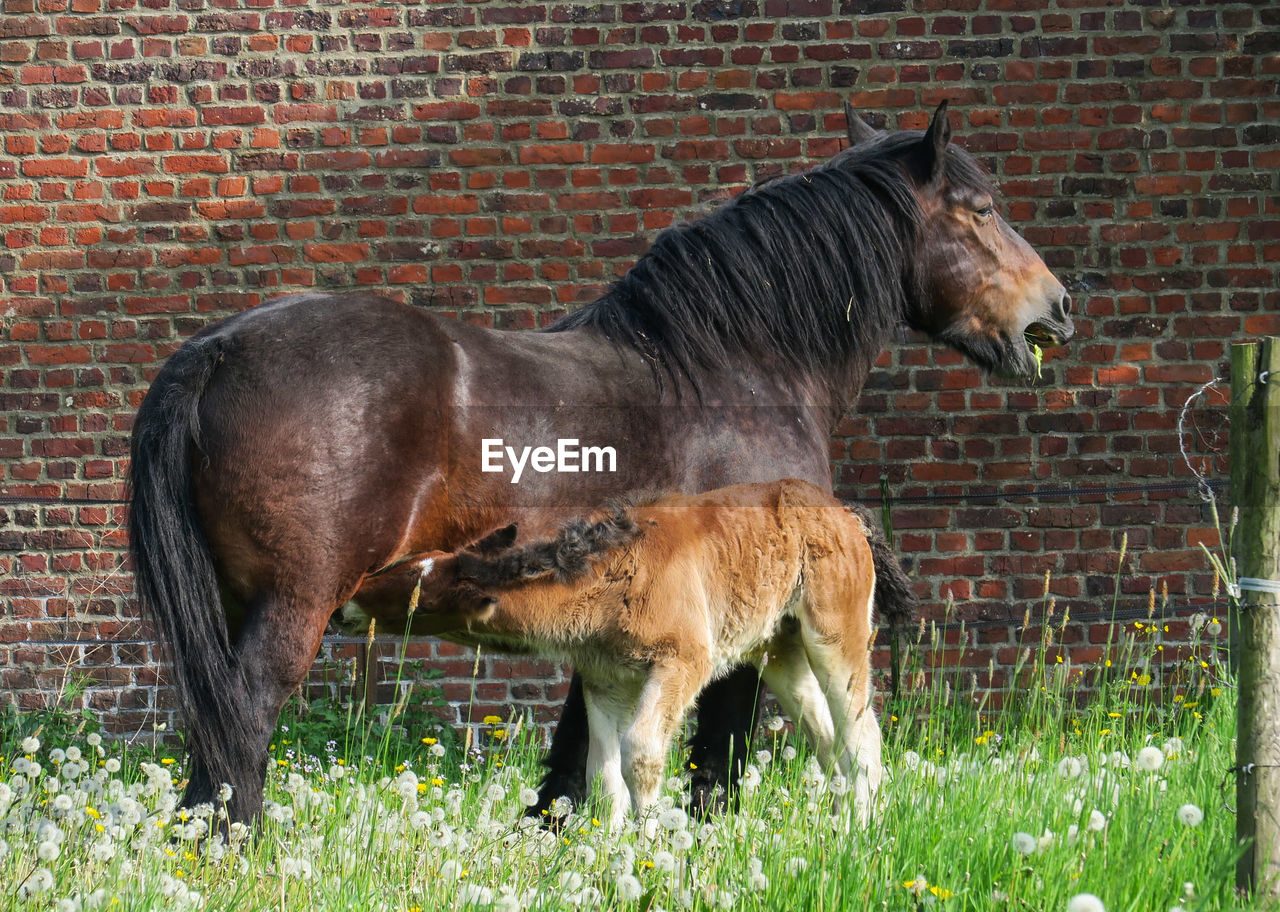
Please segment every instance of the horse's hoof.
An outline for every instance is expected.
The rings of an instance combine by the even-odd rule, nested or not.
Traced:
[[[723,813],[727,807],[727,798],[726,791],[720,783],[709,781],[695,781],[690,784],[691,812],[698,817]]]

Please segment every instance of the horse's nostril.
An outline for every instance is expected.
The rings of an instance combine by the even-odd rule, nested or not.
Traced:
[[[1071,311],[1071,299],[1069,295],[1064,293],[1060,301],[1060,306],[1064,317],[1070,315]]]

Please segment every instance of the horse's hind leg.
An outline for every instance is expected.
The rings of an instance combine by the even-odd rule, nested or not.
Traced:
[[[224,780],[233,788],[227,811],[232,821],[248,821],[261,812],[269,744],[283,703],[305,678],[317,655],[327,621],[335,606],[328,598],[297,593],[273,592],[248,600],[248,608],[233,648],[240,693],[233,695],[232,702],[242,710],[238,726],[223,733],[223,753],[229,765],[214,783],[207,770],[193,768],[183,802],[186,806],[211,800]]]
[[[817,755],[819,762],[826,766],[832,764],[835,738],[834,724],[825,694],[810,666],[799,630],[795,629],[779,635],[770,646],[766,662],[762,669],[762,676],[779,701],[783,709],[798,727]]]

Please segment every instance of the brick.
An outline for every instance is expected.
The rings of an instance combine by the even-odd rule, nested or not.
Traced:
[[[0,310],[9,315],[0,344],[0,475],[6,493],[123,492],[131,414],[162,358],[207,321],[255,305],[279,288],[371,286],[478,326],[530,329],[601,293],[669,226],[761,178],[796,171],[840,148],[845,95],[877,126],[924,127],[932,104],[950,98],[958,140],[994,172],[1007,217],[1073,289],[1079,339],[1046,353],[1045,377],[1033,388],[985,377],[943,347],[892,343],[829,447],[842,494],[877,499],[881,473],[902,497],[1185,480],[1175,421],[1186,395],[1221,371],[1230,339],[1280,332],[1278,208],[1269,200],[1280,159],[1271,101],[1280,72],[1268,10],[1229,6],[1177,9],[1073,0],[1051,10],[1038,0],[921,0],[821,0],[581,5],[524,4],[197,10],[147,3],[108,16],[89,0],[12,0],[0,20],[5,161],[0,161]],[[984,675],[994,654],[996,686],[1009,687],[1023,604],[1040,599],[1045,568],[1054,569],[1053,593],[1079,617],[1109,605],[1120,533],[1129,532],[1132,571],[1121,597],[1145,605],[1145,587],[1159,577],[1177,595],[1211,590],[1197,547],[1208,521],[1180,492],[1160,494],[894,502],[895,546],[909,555],[931,612],[950,594],[963,617],[1012,618],[962,645],[948,630],[946,657]],[[121,560],[123,511],[0,510],[0,584],[16,615],[0,622],[0,644],[40,635],[73,617],[106,618],[131,612],[127,574],[109,585],[97,578]],[[122,725],[150,723],[154,705],[172,711],[147,649],[87,673],[102,684],[90,702]],[[502,715],[521,705],[541,721],[566,685],[559,668],[486,658],[481,707]],[[449,693],[469,700],[472,659],[462,649],[419,643],[415,653],[447,667]],[[12,653],[0,648],[0,679],[35,706],[46,673],[8,675]],[[1106,640],[1097,628],[1063,633],[1074,661],[1094,661]],[[26,649],[16,653],[41,668],[54,659],[101,662],[94,652]],[[1226,439],[1211,402],[1196,427],[1207,456]],[[17,566],[59,595],[12,595],[10,568]],[[87,620],[81,629],[110,636],[123,622]]]

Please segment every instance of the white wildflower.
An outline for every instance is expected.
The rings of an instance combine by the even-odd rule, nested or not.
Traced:
[[[1143,748],[1138,752],[1135,763],[1139,769],[1149,772],[1154,772],[1162,766],[1165,760],[1165,754],[1161,749],[1153,746],[1148,746]],[[1080,894],[1088,897],[1091,894]]]
[[[759,787],[762,782],[762,777],[758,768],[753,764],[748,764],[743,773],[741,780],[741,786],[743,791],[749,794]]]
[[[80,749],[74,745],[67,748],[65,754],[66,759],[73,762],[77,762],[81,759],[82,753]]]
[[[643,893],[642,887],[638,879],[633,874],[623,874],[617,878],[616,885],[616,891],[619,898],[624,902],[632,902],[640,898]]]
[[[522,788],[519,794],[520,803],[525,807],[532,807],[538,803],[538,792],[532,788],[526,786]]]
[[[55,912],[80,912],[81,904],[77,898],[73,897],[65,897],[60,899],[55,903],[54,908]]]
[[[912,750],[908,750],[902,754],[901,760],[904,766],[910,770],[916,770],[920,765],[922,759],[918,753]]]
[[[34,754],[40,749],[40,742],[38,738],[33,736],[29,736],[22,741],[21,748],[24,754]],[[33,878],[37,875],[33,874]],[[38,870],[36,873],[40,873]]]
[[[1097,809],[1093,809],[1090,813],[1089,817],[1086,823],[1086,830],[1093,832],[1100,832],[1106,827],[1107,821],[1107,816]]]
[[[1105,908],[1102,902],[1096,895],[1088,893],[1082,893],[1074,896],[1067,902],[1066,912],[1105,912]]]
[[[432,824],[432,815],[425,811],[419,810],[410,815],[409,820],[410,827],[414,830],[421,830]]]
[[[786,745],[783,749],[781,755],[783,760],[787,762],[793,761],[797,755],[796,749],[790,745]]]
[[[437,743],[429,746],[428,752],[431,757],[438,758],[445,756],[446,751],[445,747],[439,743]]]
[[[105,761],[104,768],[108,774],[113,774],[119,772],[121,768],[121,763],[119,759],[113,757],[108,759]]]
[[[1178,808],[1176,815],[1178,820],[1183,824],[1189,827],[1197,827],[1204,820],[1204,812],[1196,805],[1191,803],[1187,803]]]
[[[312,865],[308,859],[295,857],[284,857],[280,863],[280,874],[285,877],[295,877],[308,881],[312,876]]]
[[[800,874],[807,870],[809,863],[806,858],[799,856],[794,856],[786,861],[784,869],[789,876],[795,876]]]
[[[747,883],[749,888],[754,891],[762,891],[768,889],[770,881],[768,877],[761,872],[757,871],[749,875]]]
[[[584,844],[580,844],[574,848],[573,854],[581,867],[590,869],[595,865],[597,858],[597,853],[594,847]]]
[[[96,748],[102,745],[102,738],[100,734],[96,732],[92,732],[86,736],[86,743],[90,746]]]
[[[458,879],[461,875],[464,869],[462,863],[456,859],[450,858],[443,863],[440,870],[441,877],[446,880],[452,881]]]
[[[692,847],[694,843],[694,839],[693,834],[686,829],[675,832],[671,839],[672,848],[678,851],[686,851]]]
[[[1205,631],[1210,636],[1215,637],[1219,636],[1222,630],[1222,623],[1216,618],[1212,618],[1205,626]]]
[[[228,783],[222,783],[218,790],[216,797],[217,802],[221,804],[225,804],[230,801],[233,793],[233,787]]]
[[[1024,832],[1016,832],[1012,838],[1012,845],[1015,851],[1022,855],[1027,856],[1032,854],[1036,851],[1037,841],[1035,837],[1028,833]]]
[[[1181,738],[1174,736],[1165,741],[1162,747],[1162,751],[1166,757],[1171,759],[1184,753],[1186,749],[1184,741]]]
[[[39,868],[32,872],[19,889],[19,895],[24,897],[47,892],[53,889],[55,883],[53,875],[47,868]]]
[[[757,763],[762,767],[767,766],[772,760],[772,755],[770,751],[766,750],[758,750],[755,755]]]
[[[1052,846],[1056,835],[1050,830],[1046,828],[1044,832],[1037,841],[1037,848],[1039,852],[1044,852]]]
[[[1061,778],[1068,779],[1074,779],[1080,776],[1083,771],[1083,766],[1081,762],[1077,757],[1067,756],[1062,758],[1057,767],[1058,774]]]
[[[658,819],[661,825],[666,829],[670,831],[678,831],[686,828],[688,823],[688,816],[686,812],[679,808],[673,807],[664,811],[660,814]]]
[[[833,795],[842,796],[848,793],[849,787],[849,783],[846,777],[840,773],[834,773],[826,786]]]
[[[676,863],[675,857],[670,851],[662,850],[655,853],[652,860],[655,869],[663,873],[669,873],[675,869]]]
[[[49,862],[56,860],[59,856],[61,852],[61,848],[56,842],[49,841],[40,842],[37,848],[37,857],[40,861]]]
[[[562,890],[568,893],[574,892],[580,889],[583,883],[583,878],[581,874],[573,871],[562,871],[559,877],[559,885]]]
[[[785,724],[785,720],[780,715],[772,715],[765,722],[765,726],[769,731],[774,732],[781,731]]]
[[[60,748],[55,748],[49,752],[49,760],[54,764],[62,764],[66,758],[66,753]]]
[[[459,903],[463,905],[487,905],[493,902],[493,893],[491,889],[474,883],[464,883],[459,891],[458,896]]]

